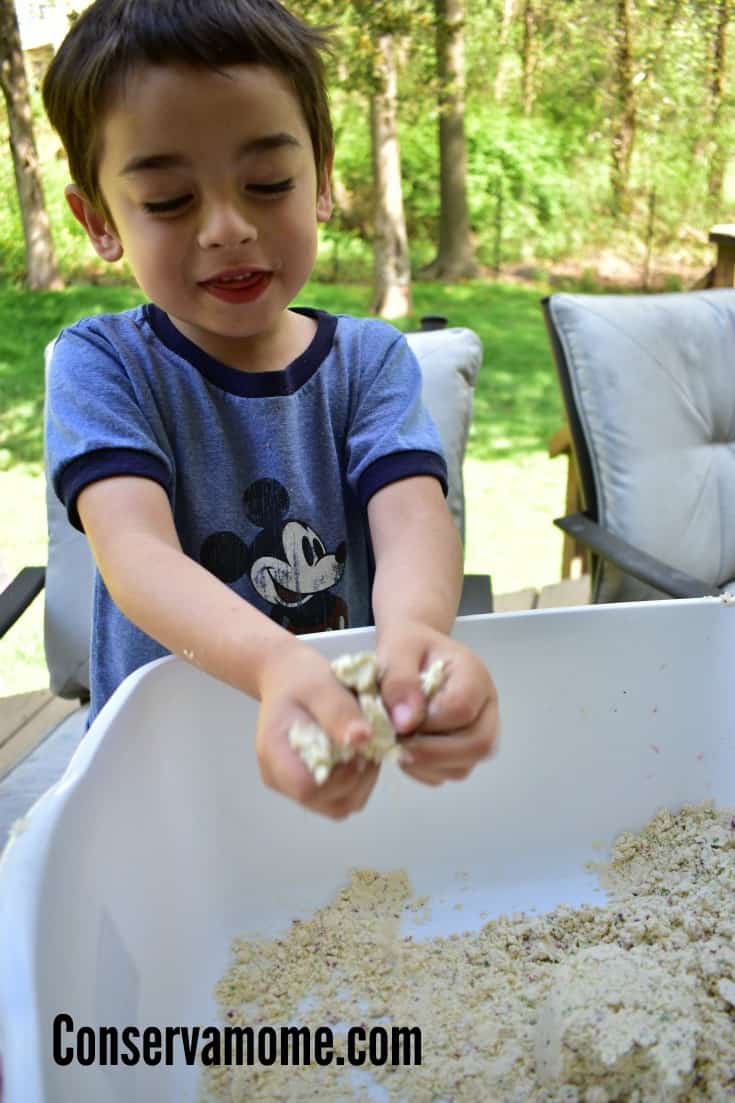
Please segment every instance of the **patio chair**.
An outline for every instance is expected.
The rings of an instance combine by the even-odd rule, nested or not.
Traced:
[[[25,567],[0,596],[0,639],[45,586],[44,642],[52,692],[61,697],[86,701],[89,697],[89,637],[94,566],[87,539],[70,524],[63,507],[47,484],[49,547],[47,567]],[[424,400],[437,425],[447,461],[450,511],[464,539],[465,513],[462,468],[472,414],[473,390],[483,355],[481,340],[470,328],[446,327],[446,319],[431,315],[422,320],[422,331],[406,334],[422,370]],[[459,614],[492,612],[491,582],[488,575],[466,575]],[[46,348],[46,369],[48,373],[53,342]]]
[[[588,295],[554,294],[541,301],[566,409],[583,509],[553,522],[591,551],[591,602],[611,602],[705,596],[735,589],[735,289],[647,295]]]

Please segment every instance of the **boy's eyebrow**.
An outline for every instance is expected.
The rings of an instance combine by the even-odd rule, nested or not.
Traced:
[[[185,166],[189,163],[188,158],[179,154],[155,154],[134,157],[125,164],[120,173],[121,176],[148,170],[162,170]],[[255,153],[260,153],[286,146],[301,147],[301,143],[295,136],[285,132],[276,132],[247,140],[240,145],[237,151],[237,157],[239,158]]]

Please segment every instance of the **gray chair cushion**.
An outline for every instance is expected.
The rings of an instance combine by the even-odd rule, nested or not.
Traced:
[[[87,697],[89,690],[89,650],[94,564],[86,538],[69,524],[65,510],[47,481],[47,502],[49,541],[45,603],[45,647],[51,689],[61,697]],[[464,497],[462,468],[472,415],[473,388],[482,360],[482,344],[477,334],[466,328],[450,328],[431,332],[407,334],[407,338],[420,364],[423,380],[423,398],[438,427],[448,467],[448,503],[459,532],[464,536]],[[45,351],[47,375],[54,342]]]
[[[69,523],[65,509],[55,494],[47,477],[46,484],[46,501],[49,545],[46,572],[44,623],[44,645],[52,692],[63,698],[86,698],[89,693],[89,657],[93,583],[95,566],[86,537]],[[54,342],[50,342],[45,351],[45,366],[47,379]]]
[[[625,540],[674,567],[719,586],[735,575],[735,288],[708,291],[651,295],[553,295],[548,305],[567,361],[573,396],[590,456],[600,524]],[[640,600],[665,596],[603,563],[595,577],[594,601]]]
[[[472,329],[456,327],[446,329],[406,334],[407,340],[421,367],[423,385],[422,398],[438,428],[448,468],[448,505],[464,542],[465,521],[463,465],[472,416],[474,386],[482,363],[483,347],[479,337]]]

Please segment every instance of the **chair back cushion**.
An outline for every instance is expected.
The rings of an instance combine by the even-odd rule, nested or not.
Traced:
[[[422,374],[422,395],[424,403],[437,426],[446,460],[448,473],[448,505],[463,540],[465,533],[465,509],[463,475],[463,465],[472,416],[474,386],[482,363],[483,347],[479,337],[471,328],[453,327],[444,329],[406,334],[407,340],[419,363]]]
[[[598,522],[631,544],[675,567],[717,585],[735,576],[735,288],[704,291],[647,295],[551,295],[547,313],[561,349],[568,379],[562,380],[573,428],[575,410],[589,459]],[[641,600],[666,596],[600,561],[594,574],[593,601]]]
[[[63,697],[87,697],[89,692],[89,652],[94,564],[86,537],[69,523],[65,510],[47,480],[47,503],[49,542],[46,582],[45,613],[45,649],[52,691]],[[464,537],[464,495],[462,469],[472,415],[473,387],[482,362],[482,344],[476,333],[466,327],[406,334],[422,371],[424,401],[438,428],[448,468],[448,504],[459,531]],[[52,341],[45,350],[46,371],[48,375],[53,346]]]
[[[65,508],[52,490],[51,479],[46,478],[46,500],[49,543],[46,574],[44,625],[44,643],[51,690],[61,697],[86,699],[89,694],[89,660],[94,562],[86,537],[69,523]],[[45,348],[45,367],[47,380],[54,341]]]

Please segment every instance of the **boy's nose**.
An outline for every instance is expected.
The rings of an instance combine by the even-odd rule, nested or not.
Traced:
[[[198,235],[198,241],[201,248],[222,247],[230,247],[253,241],[257,238],[257,229],[248,219],[243,211],[231,202],[223,202],[209,205],[203,212]]]

